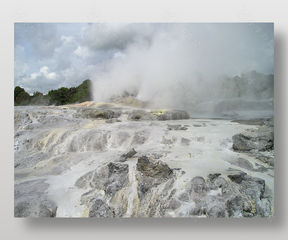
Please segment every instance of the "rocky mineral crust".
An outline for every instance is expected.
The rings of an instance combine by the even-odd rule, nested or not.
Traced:
[[[233,136],[234,143],[233,144],[233,149],[238,152],[244,152],[249,153],[255,156],[259,160],[271,166],[274,166],[274,119],[271,119],[267,121],[257,122],[260,126],[256,129],[248,129],[241,133]],[[246,124],[250,122],[249,121],[245,121]]]
[[[253,120],[248,126],[246,120],[237,122],[223,119],[191,119],[188,113],[182,110],[150,110],[112,104],[94,104],[90,102],[86,104],[52,107],[15,107],[14,124],[14,216],[31,218],[48,217],[179,217],[208,218],[239,217],[273,217],[274,210],[274,125],[272,120]]]

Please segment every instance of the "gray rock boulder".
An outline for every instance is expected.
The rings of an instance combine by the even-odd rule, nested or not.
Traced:
[[[178,199],[173,198],[166,204],[165,208],[174,210],[180,207],[181,205],[180,201],[176,200]]]
[[[131,158],[137,153],[133,147],[132,149],[127,152],[124,154],[122,154],[119,161],[121,162],[125,162],[128,158]]]
[[[230,175],[228,175],[228,177],[230,180],[239,184],[244,180],[246,175],[248,174],[244,172],[239,172],[241,173]]]
[[[104,188],[105,184],[109,177],[109,169],[107,164],[103,165],[105,166],[101,166],[99,167],[95,170],[91,179],[89,182],[89,186],[92,188],[94,188],[100,190],[104,190]],[[86,175],[85,173],[84,177]]]
[[[246,130],[246,131],[239,134],[233,136],[234,143],[233,144],[233,148],[235,151],[244,152],[248,152],[252,150],[265,151],[269,151],[274,150],[274,129],[270,127],[261,127],[257,130]]]
[[[256,157],[258,160],[272,167],[274,167],[274,158],[272,157],[267,156],[259,154],[257,154]]]
[[[150,135],[150,133],[145,131],[137,131],[137,133],[136,131],[132,140],[131,145],[131,146],[136,147],[145,143],[149,137]]]
[[[157,186],[165,182],[173,177],[173,170],[169,168],[169,166],[165,163],[159,160],[158,161],[152,160],[145,156],[140,156],[138,160],[136,167],[137,171],[139,172],[138,177],[138,195],[141,200],[145,194],[153,187]]]
[[[193,202],[195,205],[184,214],[193,217],[205,214],[207,218],[234,217],[269,217],[271,213],[271,205],[270,198],[265,196],[266,189],[264,180],[250,176],[243,172],[239,172],[227,176],[231,181],[227,181],[217,173],[208,174],[207,181],[201,176],[195,177],[189,182],[184,192],[178,195],[177,201],[182,205],[179,207],[175,203],[171,201],[171,206],[176,206],[179,208],[183,205]],[[221,189],[221,193],[215,194],[215,192],[211,195],[211,190],[218,191]]]
[[[272,118],[267,120],[263,120],[263,124],[255,130],[251,129],[245,131],[239,134],[233,135],[233,150],[237,152],[245,152],[253,155],[257,159],[262,162],[274,168],[274,118]],[[263,167],[256,169],[251,169],[254,171],[258,171],[262,172],[268,170]],[[244,164],[242,159],[241,163],[238,161],[240,165]],[[247,169],[250,167],[245,164],[246,166],[245,168]]]
[[[189,146],[190,140],[182,137],[181,140],[181,145],[184,146]]]
[[[173,173],[172,169],[169,168],[168,164],[165,163],[159,160],[158,161],[154,161],[145,156],[142,156],[138,158],[137,167],[137,169],[143,176],[156,178],[159,179],[166,179],[171,177]]]
[[[179,200],[185,202],[192,202],[196,203],[197,207],[202,207],[202,206],[204,203],[206,196],[208,196],[210,189],[209,185],[208,184],[203,177],[199,176],[195,177],[188,183],[186,188],[184,192],[181,193],[178,197]],[[198,215],[196,214],[192,214],[193,210],[192,212],[188,214],[193,215]]]
[[[196,208],[192,208],[189,212],[189,216],[195,217],[196,216],[201,216],[204,212],[202,208],[200,207],[194,207]]]
[[[173,143],[174,142],[170,139],[166,139],[163,135],[162,140],[160,143],[161,144],[168,145],[172,145]]]
[[[133,110],[133,111],[129,113],[128,118],[128,119],[133,120],[156,120],[156,117],[148,112],[144,110],[140,110],[142,109],[138,110]]]
[[[129,167],[127,164],[117,163],[110,162],[110,163],[99,167],[95,170],[87,173],[81,177],[76,181],[75,186],[86,189],[88,185],[89,187],[93,189],[83,194],[81,198],[81,203],[86,205],[89,210],[89,217],[103,218],[110,217],[121,217],[123,213],[123,209],[122,203],[118,203],[117,208],[118,208],[117,212],[110,203],[117,199],[116,195],[124,188],[128,186],[129,182]]]
[[[237,166],[250,171],[259,172],[265,172],[269,170],[263,166],[260,165],[256,163],[256,166],[258,166],[258,168],[254,168],[253,164],[251,163],[247,160],[243,158],[237,158],[239,159],[230,160],[226,160],[231,164]]]
[[[18,202],[14,207],[14,217],[19,218],[51,218],[56,217],[56,214],[57,208],[55,203],[51,201],[40,201],[34,200],[32,201],[28,201]]]
[[[114,163],[110,162],[108,165],[109,172],[108,179],[105,183],[104,186],[105,187],[104,189],[105,193],[109,196],[114,196],[117,191],[118,191],[127,185],[129,181],[128,172],[129,172],[129,168],[128,164],[124,164]]]
[[[221,218],[225,217],[225,213],[224,209],[220,208],[222,207],[216,206],[211,207],[207,212],[206,215],[208,218]]]
[[[271,213],[271,203],[268,197],[264,197],[265,189],[265,180],[247,175],[246,173],[239,173],[241,174],[232,175],[228,176],[232,181],[238,183],[240,187],[239,193],[232,199],[228,200],[226,204],[227,210],[229,214],[229,217],[252,217],[256,216],[265,217],[269,217]]]
[[[111,218],[115,216],[109,207],[105,202],[100,199],[95,199],[97,200],[93,200],[89,209],[89,217],[100,218]]]
[[[214,183],[215,180],[220,176],[221,176],[221,173],[212,173],[214,174],[209,174],[208,177],[208,182],[213,183]]]
[[[78,187],[79,188],[84,188],[82,189],[89,187],[89,184],[92,178],[94,171],[91,171],[82,176],[75,182],[74,186]]]
[[[85,188],[89,187],[105,191],[106,197],[113,197],[116,192],[120,190],[128,184],[129,180],[128,174],[129,168],[128,164],[115,163],[111,162],[102,166],[98,167],[96,170],[89,172],[82,176],[73,184],[79,188]]]
[[[187,188],[190,198],[191,199],[196,203],[198,204],[202,203],[202,202],[209,192],[210,190],[209,186],[206,182],[204,178],[200,176],[196,176],[198,177],[194,177],[188,184]]]
[[[73,116],[77,118],[98,118],[107,119],[118,118],[120,115],[121,117],[121,111],[112,110],[108,109],[104,109],[86,108],[79,108],[81,109],[77,109]]]
[[[49,186],[49,184],[45,183],[46,178],[45,179],[37,180],[27,181],[19,184],[15,184],[14,189],[14,217],[21,218],[50,218],[56,216],[57,206],[55,202],[48,198],[48,196],[44,193]]]
[[[178,198],[180,200],[184,202],[189,202],[190,200],[189,192],[188,191],[184,191],[186,192],[181,193]]]
[[[187,111],[183,110],[160,110],[158,111],[151,111],[150,113],[155,116],[157,117],[157,119],[162,121],[165,120],[174,120],[185,119],[189,119],[190,117],[189,113]]]
[[[176,125],[168,125],[167,128],[169,130],[187,130],[188,128],[186,126]]]

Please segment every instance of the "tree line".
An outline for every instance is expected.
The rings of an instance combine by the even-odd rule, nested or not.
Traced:
[[[32,96],[24,90],[26,89],[16,86],[14,92],[14,106],[33,105],[45,105],[43,106],[52,105],[62,105],[75,103],[79,103],[87,101],[92,101],[93,99],[92,88],[92,84],[91,80],[87,79],[83,83],[76,87],[66,88],[67,87],[62,87],[56,90],[50,90],[47,95],[45,95],[39,91],[34,92]]]

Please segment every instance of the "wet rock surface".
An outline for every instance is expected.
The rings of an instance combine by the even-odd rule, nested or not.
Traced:
[[[181,145],[184,146],[189,146],[190,140],[185,138],[181,138]]]
[[[82,108],[84,109],[77,109],[73,116],[77,118],[98,118],[107,119],[118,118],[120,115],[121,117],[121,111],[117,110],[104,109],[86,108]]]
[[[264,197],[265,187],[265,181],[261,179],[252,177],[243,172],[238,174],[228,176],[232,182],[227,181],[218,174],[209,174],[207,182],[201,177],[197,177],[192,179],[186,191],[181,194],[178,198],[181,201],[188,202],[192,199],[195,203],[195,207],[190,210],[189,215],[205,215],[209,218],[229,217],[252,217],[256,216],[269,217],[271,210],[271,204],[270,199]],[[217,195],[211,195],[211,191],[218,191]]]
[[[273,129],[270,129],[265,127],[255,131],[251,130],[251,131],[248,130],[233,137],[234,141],[233,148],[236,151],[248,152],[252,150],[265,151],[273,150],[274,148],[274,133]]]
[[[168,125],[167,129],[170,130],[187,130],[188,128],[186,126],[176,125]]]
[[[156,120],[157,118],[155,116],[144,110],[134,110],[128,115],[128,119],[135,120]]]
[[[94,171],[88,173],[84,175],[77,180],[75,184],[76,187],[84,189],[90,188],[91,190],[83,194],[81,198],[82,204],[88,205],[89,213],[88,217],[122,217],[123,214],[118,213],[116,214],[113,209],[114,209],[113,205],[109,206],[106,202],[112,201],[113,203],[113,199],[117,199],[117,195],[124,188],[128,186],[129,180],[128,174],[129,172],[129,168],[127,164],[118,163],[114,163],[110,162],[109,164],[106,164],[98,168]],[[118,207],[119,208],[123,207],[122,206],[121,202]]]
[[[183,110],[164,110],[162,111],[152,111],[151,114],[156,116],[158,120],[162,120],[160,121],[167,120],[172,120],[185,119],[189,119],[190,117],[189,113],[187,111]]]
[[[171,168],[160,161],[154,161],[145,156],[138,157],[135,175],[138,183],[137,188],[137,195],[135,195],[133,217],[162,217],[167,216],[172,212],[177,213],[181,216],[188,216],[192,217],[203,216],[210,218],[237,217],[269,217],[271,213],[271,197],[266,197],[265,192],[267,188],[263,179],[253,177],[244,172],[228,175],[228,179],[223,178],[220,173],[211,173],[206,178],[207,180],[200,176],[194,177],[189,181],[185,190],[177,193],[177,189],[173,188],[175,181],[175,177]],[[114,164],[110,163],[108,172],[106,169],[106,174],[101,175],[101,179],[109,179],[97,185],[98,190],[104,190],[105,194],[99,199],[99,193],[93,192],[88,192],[81,197],[89,206],[89,217],[123,217],[127,212],[127,206],[125,203],[125,196],[122,195],[122,204],[114,205],[109,191],[106,187],[112,182],[118,181],[117,187],[113,188],[113,195],[118,197],[124,193],[120,190],[132,183],[121,180],[121,178],[125,178],[128,171],[128,165]],[[79,179],[83,182],[83,178],[90,180],[90,174],[87,174]],[[100,178],[96,177],[93,181],[99,183]],[[98,177],[103,169],[97,171]],[[114,172],[116,168],[119,173]],[[90,198],[86,197],[90,194]]]
[[[138,195],[141,200],[145,194],[153,187],[154,187],[163,183],[169,179],[173,176],[173,172],[166,163],[164,163],[161,161],[154,161],[145,156],[143,156],[138,158],[138,162],[137,163],[136,168],[139,173],[137,177],[138,181]]]
[[[140,110],[134,110],[129,113],[128,118],[128,119],[133,120],[159,120],[161,121],[170,120],[189,119],[190,117],[189,113],[187,111],[183,110],[165,110],[153,111],[149,111],[142,109]],[[183,130],[187,130],[185,129],[180,129]]]
[[[233,199],[227,202],[226,206],[227,206],[229,217],[240,217],[238,216],[251,217],[256,216],[256,215],[264,217],[269,217],[271,210],[271,202],[269,198],[264,197],[265,187],[265,181],[262,179],[249,176],[245,174],[239,174],[241,175],[230,176],[231,180],[241,185],[240,191],[241,195],[238,195]]]
[[[16,184],[14,187],[14,217],[35,218],[50,218],[56,216],[57,206],[55,202],[50,199],[44,192],[49,186],[49,185],[45,183],[45,179],[41,180],[37,180],[24,182],[20,184]]]
[[[133,147],[131,150],[130,150],[126,153],[121,155],[119,160],[120,162],[124,162],[129,158],[131,158],[137,153]]]
[[[89,172],[78,179],[75,184],[78,188],[96,188],[96,189],[105,191],[106,194],[110,196],[114,196],[114,194],[122,188],[126,186],[128,182],[128,173],[129,169],[127,164],[114,163],[110,162],[110,163],[98,168],[93,172],[93,171]]]
[[[243,158],[239,158],[235,160],[229,159],[231,160],[228,160],[229,163],[233,165],[238,166],[244,169],[256,172],[267,172],[268,170],[268,168],[256,163],[254,168],[252,163],[247,160]]]
[[[239,152],[244,152],[249,153],[256,157],[257,159],[266,164],[273,167],[274,165],[274,118],[266,120],[261,120],[261,126],[254,129],[248,129],[245,131],[240,133],[233,136],[233,150]],[[247,120],[250,124],[252,122]]]
[[[272,166],[270,167],[274,167],[274,157],[266,156],[260,155],[262,154],[257,154],[256,157],[258,160],[266,164]]]
[[[272,134],[274,124],[272,120],[266,120],[261,123],[254,122],[249,125],[225,120],[209,120],[193,119],[181,110],[150,111],[141,109],[125,108],[97,108],[89,107],[77,108],[72,106],[64,107],[28,107],[15,107],[14,126],[14,176],[15,186],[14,209],[15,217],[33,218],[46,217],[84,217],[107,218],[146,217],[190,217],[194,218],[253,217],[271,217],[274,213],[274,157],[273,153],[274,141]],[[249,150],[241,151],[234,149],[235,140],[241,133],[240,145],[255,147]]]

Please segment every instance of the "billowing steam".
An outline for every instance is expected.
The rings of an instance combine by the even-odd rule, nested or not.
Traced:
[[[94,101],[108,101],[114,98],[129,95],[143,101],[150,101],[151,108],[181,108],[191,111],[206,110],[211,112],[222,100],[230,100],[230,107],[237,110],[240,104],[240,110],[250,106],[246,101],[265,101],[269,98],[273,100],[274,60],[273,24],[258,24],[262,34],[266,34],[265,40],[253,24],[178,24],[154,24],[149,36],[138,31],[122,44],[111,59],[102,63],[98,70],[92,77],[94,81]],[[267,106],[267,102],[255,106],[261,110],[262,105]],[[269,103],[267,109],[273,110],[273,104]],[[131,28],[131,24],[121,28]],[[134,30],[136,26],[141,24],[132,24]],[[222,111],[231,109],[223,107]],[[231,106],[231,100],[235,101]],[[119,38],[114,40],[119,42]]]

